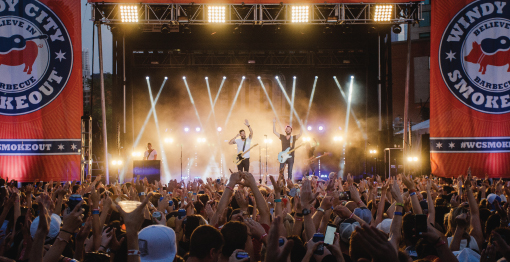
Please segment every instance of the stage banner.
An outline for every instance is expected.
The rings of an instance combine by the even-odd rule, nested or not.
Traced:
[[[81,53],[81,1],[71,0],[0,0],[0,175],[4,178],[15,179],[19,181],[49,180],[60,181],[80,178],[81,118],[83,111],[83,99]]]
[[[492,177],[510,177],[510,1],[468,0],[432,0],[431,39],[431,77],[430,86],[431,106],[430,129],[431,168],[434,175],[450,177],[465,174],[470,166],[474,175],[481,176],[487,174]]]

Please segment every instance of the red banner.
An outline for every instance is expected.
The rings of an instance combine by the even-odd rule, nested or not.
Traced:
[[[80,167],[81,131],[80,118],[83,113],[83,95],[81,55],[81,1],[55,0],[0,1],[0,176],[20,181],[47,180],[60,181],[74,179],[79,179]]]
[[[510,177],[510,22],[510,4],[504,1],[477,0],[479,1],[442,0],[432,1],[431,68],[430,94],[431,98],[430,138],[432,174],[440,176],[457,176],[465,173],[470,166],[474,175],[482,176],[487,173],[492,177]]]

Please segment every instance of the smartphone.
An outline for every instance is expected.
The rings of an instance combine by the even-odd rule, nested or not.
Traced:
[[[178,219],[181,219],[182,217],[186,216],[186,210],[184,209],[179,209],[178,212]]]
[[[162,219],[162,213],[158,211],[157,211],[153,213],[153,219],[159,221]]]
[[[216,182],[218,184],[220,184],[221,180],[219,179],[217,179]]]
[[[423,214],[419,214],[415,216],[415,230],[417,233],[422,232],[427,232],[427,215]]]
[[[381,187],[377,187],[377,197],[378,199],[381,198],[382,192],[382,188]]]
[[[249,254],[246,252],[238,252],[236,255],[236,259],[240,260],[242,259],[249,258]]]
[[[340,192],[339,195],[339,200],[350,200],[351,198],[351,196],[350,191],[343,191],[345,192]]]
[[[274,212],[274,208],[270,208],[270,213],[272,216]]]
[[[315,242],[319,242],[324,241],[325,238],[323,234],[319,233],[315,233],[313,236],[312,241]],[[322,244],[320,244],[314,252],[314,254],[319,255],[323,255],[324,253],[324,245]]]
[[[204,194],[206,192],[202,190],[203,191],[199,191],[198,194]]]
[[[336,226],[333,224],[328,224],[326,231],[325,237],[324,239],[324,243],[328,245],[332,245],[334,242],[335,234],[336,230]]]
[[[285,242],[283,238],[279,238],[279,245],[280,247],[284,245]]]
[[[297,192],[297,190],[295,187],[291,189],[289,193],[289,194],[291,197],[295,197]]]

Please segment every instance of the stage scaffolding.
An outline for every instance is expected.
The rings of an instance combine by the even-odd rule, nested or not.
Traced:
[[[225,24],[240,25],[279,25],[292,23],[292,6],[305,5],[309,7],[309,17],[308,22],[300,24],[332,25],[347,24],[397,24],[412,23],[422,19],[422,3],[388,3],[383,5],[391,5],[393,9],[391,20],[387,22],[374,22],[375,6],[383,3],[345,3],[301,4],[285,4],[281,3],[269,4],[197,4],[193,3],[153,4],[137,3],[139,19],[138,24],[151,25],[168,25],[169,29],[181,25],[197,25],[210,24],[208,20],[208,6],[225,6]],[[98,22],[111,25],[116,24],[121,24],[120,8],[122,4],[116,3],[93,3],[92,14],[92,20]]]

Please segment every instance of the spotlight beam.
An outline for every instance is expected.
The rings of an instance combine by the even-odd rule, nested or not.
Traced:
[[[351,112],[350,112],[355,121],[357,125],[357,126],[362,134],[364,139],[367,139],[367,136],[365,132],[363,132],[363,130],[361,126],[361,124],[356,116],[354,111],[352,109]],[[347,103],[348,101],[348,99],[346,95],[342,89],[340,84],[339,83],[337,78],[335,76],[334,79],[340,91],[342,96]]]
[[[149,111],[139,132],[133,144],[133,150],[136,148],[141,138],[153,112],[153,108],[151,107],[150,111]],[[167,80],[165,79],[162,84],[158,92],[154,101],[154,104],[158,104],[157,103]],[[124,167],[120,175],[120,180],[123,181],[125,174],[127,166],[125,164]],[[131,161],[132,157],[133,156],[128,156],[128,160],[127,162]]]
[[[315,92],[317,82],[318,78],[319,77],[315,77],[315,78],[312,91],[311,96],[309,102],[308,108],[305,120],[305,122],[304,126],[307,126],[307,123],[311,107]]]
[[[279,124],[281,128],[283,128],[282,124],[277,113],[269,96],[265,87],[265,86],[260,78],[258,79],[264,92],[269,103],[276,118],[277,118],[278,124]]]
[[[352,96],[353,82],[354,78],[352,75],[349,88],[349,93],[347,99],[348,104],[347,109],[345,127],[345,133],[344,137],[347,137],[348,132],[349,122],[351,107]],[[340,170],[339,174],[342,179],[343,177],[345,166],[345,161],[342,160],[345,158],[345,150],[347,143],[347,139],[344,139],[342,155],[340,165]]]
[[[213,103],[209,82],[207,77],[205,80],[206,81],[207,89],[211,106],[211,112],[213,116],[215,127],[216,130],[217,128],[217,123],[214,108],[214,103]],[[206,122],[207,124],[207,121]]]
[[[286,99],[289,104],[290,106],[291,104],[291,102],[281,82],[279,78],[277,78],[277,81]],[[293,112],[295,116],[299,123],[301,128],[304,128],[301,120],[298,115],[293,106],[291,106],[291,115]]]
[[[194,109],[198,120],[200,125],[201,130],[203,130],[203,128],[199,114],[194,102],[194,100],[190,91],[189,86],[187,82],[186,78],[183,78],[183,80],[185,84],[189,97]]]
[[[291,103],[291,107],[293,111],[294,109],[295,93],[296,81],[296,77],[294,77],[293,80],[292,90]],[[290,117],[290,125],[292,125],[293,114],[291,112]]]
[[[147,83],[151,102],[151,107],[153,112],[153,116],[155,121],[156,128],[159,144],[161,151],[162,156],[161,158],[163,163],[163,167],[165,174],[165,179],[162,181],[169,181],[171,176],[167,160],[166,154],[164,150],[163,140],[161,138],[159,124],[156,111],[155,106],[154,100],[151,88],[149,79],[147,79]],[[166,81],[166,79],[165,79],[163,84],[163,86]]]
[[[237,91],[234,99],[229,112],[226,119],[224,126],[224,128],[226,128],[232,111],[233,109],[239,94],[245,79],[243,78],[241,81]]]
[[[226,78],[223,78],[223,79],[220,85],[219,90],[218,90],[215,98],[213,104],[213,108],[214,108],[217,101],[219,97],[219,95],[225,82]],[[208,122],[212,114],[212,112],[209,112],[209,114],[207,118],[206,123]]]

